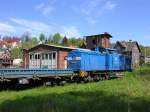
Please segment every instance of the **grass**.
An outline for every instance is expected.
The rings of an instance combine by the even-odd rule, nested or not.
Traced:
[[[102,81],[94,83],[80,84],[70,84],[63,87],[59,86],[53,87],[39,87],[31,89],[19,91],[1,91],[0,94],[0,112],[84,112],[82,111],[89,112],[150,112],[150,66],[145,66],[141,68],[139,68],[131,73],[124,73],[127,74],[124,78],[110,80]]]

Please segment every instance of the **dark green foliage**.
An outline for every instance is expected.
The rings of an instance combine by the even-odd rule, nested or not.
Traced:
[[[82,43],[80,46],[80,48],[86,48],[86,42],[83,38]]]
[[[141,51],[144,56],[147,55],[145,56],[150,56],[150,47],[145,47],[141,45],[140,46]]]
[[[11,49],[11,57],[15,59],[16,58],[22,58],[22,54],[23,56],[22,51],[24,49],[28,49],[33,47],[37,45],[38,45],[39,42],[36,37],[32,37],[34,38],[30,38],[30,40],[26,41],[21,41],[23,42],[16,47]]]
[[[13,58],[22,58],[22,49],[29,49],[39,44],[39,40],[40,41],[45,44],[52,44],[56,45],[71,46],[78,47],[82,47],[82,46],[85,41],[81,38],[77,38],[73,37],[71,38],[67,38],[66,35],[63,39],[62,36],[58,33],[53,34],[55,35],[50,35],[47,39],[44,33],[41,33],[39,37],[40,38],[33,37],[32,38],[28,32],[25,32],[22,36],[22,43],[16,47],[11,50],[12,51],[11,53]]]
[[[44,33],[41,33],[39,37],[39,39],[42,43],[45,39],[45,37]]]
[[[68,40],[66,36],[62,39],[62,45],[67,46],[68,46]]]
[[[21,38],[22,42],[26,42],[30,41],[30,39],[31,37],[29,32],[25,32],[22,36]]]
[[[53,43],[56,44],[60,44],[61,38],[62,38],[60,34],[59,33],[55,33],[53,36]]]
[[[53,42],[53,35],[50,35],[47,40],[47,44],[52,44]]]
[[[11,57],[15,59],[20,58],[22,58],[22,51],[21,47],[16,47],[12,49],[11,50]]]
[[[81,38],[77,38],[71,37],[73,38],[69,38],[68,41],[69,45],[76,46],[76,47],[80,47],[82,45],[83,41],[83,39]]]

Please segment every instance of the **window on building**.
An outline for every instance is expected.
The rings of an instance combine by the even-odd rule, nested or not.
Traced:
[[[42,54],[42,58],[44,61],[45,55],[45,54]]]
[[[33,58],[33,55],[31,53],[30,55],[30,60],[34,59]]]
[[[35,59],[37,59],[38,58],[36,53],[35,55]]]
[[[52,58],[52,54],[50,52],[49,54],[49,60],[53,59]]]
[[[57,58],[56,57],[56,53],[53,53],[53,59]]]
[[[45,59],[48,60],[48,54],[45,54]]]
[[[96,39],[93,39],[92,42],[94,44],[96,44]]]

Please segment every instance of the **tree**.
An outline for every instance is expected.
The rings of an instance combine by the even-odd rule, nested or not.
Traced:
[[[31,40],[31,44],[34,46],[38,44],[39,42],[37,38],[35,37],[34,36]]]
[[[45,39],[45,37],[44,33],[41,33],[39,37],[39,39],[42,43]]]
[[[69,45],[79,47],[83,46],[82,45],[84,40],[82,38],[78,38],[72,37],[73,38],[69,38],[68,41]]]
[[[11,57],[15,59],[20,58],[22,58],[22,51],[21,47],[14,47],[16,48],[12,48],[11,51]]]
[[[69,38],[69,45],[75,46],[76,43],[76,39],[72,37],[73,38]]]
[[[77,39],[77,43],[76,44],[78,47],[81,47],[82,46],[83,48],[86,48],[86,41],[83,38],[79,38]],[[82,45],[83,45],[83,46]]]
[[[59,33],[55,33],[53,37],[53,43],[56,44],[60,44],[60,41],[62,37],[61,36]]]
[[[86,41],[83,39],[81,42],[83,43],[78,47],[82,48],[86,48]]]
[[[49,44],[53,43],[53,35],[50,35],[47,40],[48,45]]]
[[[25,32],[21,37],[22,42],[26,42],[30,41],[30,39],[31,37],[29,32]]]
[[[62,45],[67,46],[68,46],[68,40],[66,36],[62,39]]]

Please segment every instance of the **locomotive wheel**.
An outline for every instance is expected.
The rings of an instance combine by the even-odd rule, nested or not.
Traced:
[[[99,76],[97,75],[96,74],[93,78],[94,81],[96,82],[100,80]]]

